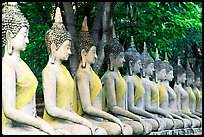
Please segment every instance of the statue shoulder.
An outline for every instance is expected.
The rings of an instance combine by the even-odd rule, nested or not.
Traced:
[[[76,73],[76,78],[79,79],[88,79],[90,75],[90,71],[89,73],[86,69],[78,69]]]

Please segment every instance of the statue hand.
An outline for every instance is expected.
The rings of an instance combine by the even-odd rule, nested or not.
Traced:
[[[146,124],[143,120],[140,120],[141,125],[142,123],[143,129],[143,133],[144,135],[148,133],[148,128]]]
[[[158,122],[159,129],[158,127],[158,131],[160,131],[164,130],[165,125],[161,123],[163,122],[159,119],[157,118],[154,119]]]
[[[121,130],[121,134],[124,135],[124,124],[118,119],[114,121],[120,126]]]
[[[39,128],[43,131],[51,135],[55,135],[56,134],[53,128],[54,127],[52,127],[45,121],[38,117],[36,118],[38,119],[40,123],[40,127]]]

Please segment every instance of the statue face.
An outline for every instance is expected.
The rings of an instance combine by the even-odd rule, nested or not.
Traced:
[[[197,78],[195,82],[195,86],[200,87],[201,83],[200,78]]]
[[[140,72],[141,67],[142,69],[141,60],[140,59],[136,61],[133,68],[133,71],[136,73]]]
[[[97,59],[96,48],[95,46],[92,46],[88,52],[86,58],[86,62],[90,64],[94,64],[95,60]]]
[[[58,58],[61,60],[68,60],[68,58],[71,53],[71,41],[67,40],[59,47],[59,48],[56,52],[57,59]]]
[[[185,83],[186,79],[186,73],[185,73],[180,76],[180,81],[181,83]]]
[[[163,69],[157,73],[157,78],[160,80],[165,80],[166,78],[166,69]]]
[[[120,52],[120,54],[115,58],[114,63],[115,67],[119,68],[123,67],[124,61],[125,63],[124,52]]]
[[[168,81],[172,81],[174,77],[173,75],[173,71],[172,70],[167,74],[166,78]]]
[[[149,75],[153,75],[154,68],[154,64],[152,63],[151,63],[147,66],[146,70],[146,74]]]
[[[18,33],[17,33],[16,37],[14,37],[11,41],[12,47],[13,45],[13,50],[16,51],[24,51],[26,48],[26,44],[30,43],[29,42],[28,35],[28,29],[26,27],[22,27]]]
[[[188,85],[192,85],[194,82],[194,78],[190,77],[191,78],[187,78],[187,83]]]

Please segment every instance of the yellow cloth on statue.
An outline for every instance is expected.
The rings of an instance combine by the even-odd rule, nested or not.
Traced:
[[[24,74],[25,73],[22,79],[20,80],[17,79],[16,84],[16,109],[20,109],[30,102],[33,98],[35,94],[38,83],[38,82],[35,76],[31,70],[25,62],[21,59],[20,58],[20,62],[24,70]],[[2,129],[5,126],[8,120],[5,116],[2,107]]]
[[[61,64],[59,74],[56,83],[56,107],[67,110],[69,106],[73,100],[74,82],[74,81],[69,72],[64,65]],[[46,108],[45,107],[44,112],[43,119],[48,122],[51,126],[55,126],[60,123],[57,118],[55,118],[47,114]]]
[[[142,84],[142,80],[136,75],[134,77],[136,84],[135,92],[134,95],[135,93],[134,98],[134,102],[135,106],[138,100],[139,99],[143,96],[145,92],[144,88]]]
[[[196,86],[196,93],[197,91],[196,98],[196,106],[199,106],[200,101],[201,97],[200,92]]]
[[[160,82],[160,87],[159,96],[159,100],[160,104],[162,104],[165,98],[165,94],[166,96],[164,86],[163,82]]]
[[[101,81],[100,80],[98,76],[93,70],[91,67],[90,70],[92,74],[92,78],[90,82],[90,94],[91,104],[93,104],[100,91],[102,87]],[[74,97],[74,102],[73,104],[74,110],[77,114],[82,115],[84,113],[82,108],[81,103],[78,96],[77,88],[75,86]],[[75,81],[76,82],[76,78]],[[74,83],[76,84],[78,83]]]
[[[125,92],[126,88],[126,83],[122,76],[121,75],[119,70],[118,72],[118,79],[120,79],[116,81],[116,103],[118,104]]]
[[[159,91],[156,83],[152,81],[152,85],[151,96],[151,104],[153,104],[159,101]]]
[[[189,94],[189,102],[192,102],[194,100],[195,96],[193,92],[191,87],[189,87],[189,91],[190,89]]]

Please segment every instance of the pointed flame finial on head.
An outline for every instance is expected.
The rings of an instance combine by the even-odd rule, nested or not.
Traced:
[[[134,42],[133,36],[131,36],[131,43],[130,47],[134,48],[135,45]]]
[[[178,60],[177,64],[180,65],[181,65],[180,62],[180,56],[178,56]]]
[[[147,52],[146,42],[144,42],[144,48],[143,46],[144,52]]]
[[[82,31],[88,31],[87,18],[87,16],[85,16],[82,24]]]
[[[62,20],[61,11],[59,7],[56,8],[55,17],[55,23],[59,23],[58,24],[62,23]]]
[[[187,58],[187,68],[190,68],[189,60]]]
[[[159,60],[159,55],[157,47],[156,50],[156,59]]]
[[[168,61],[168,59],[167,52],[165,52],[165,61],[169,62]]]
[[[113,29],[112,33],[113,33],[112,37],[115,39],[116,38],[115,29],[114,25],[113,24]]]

